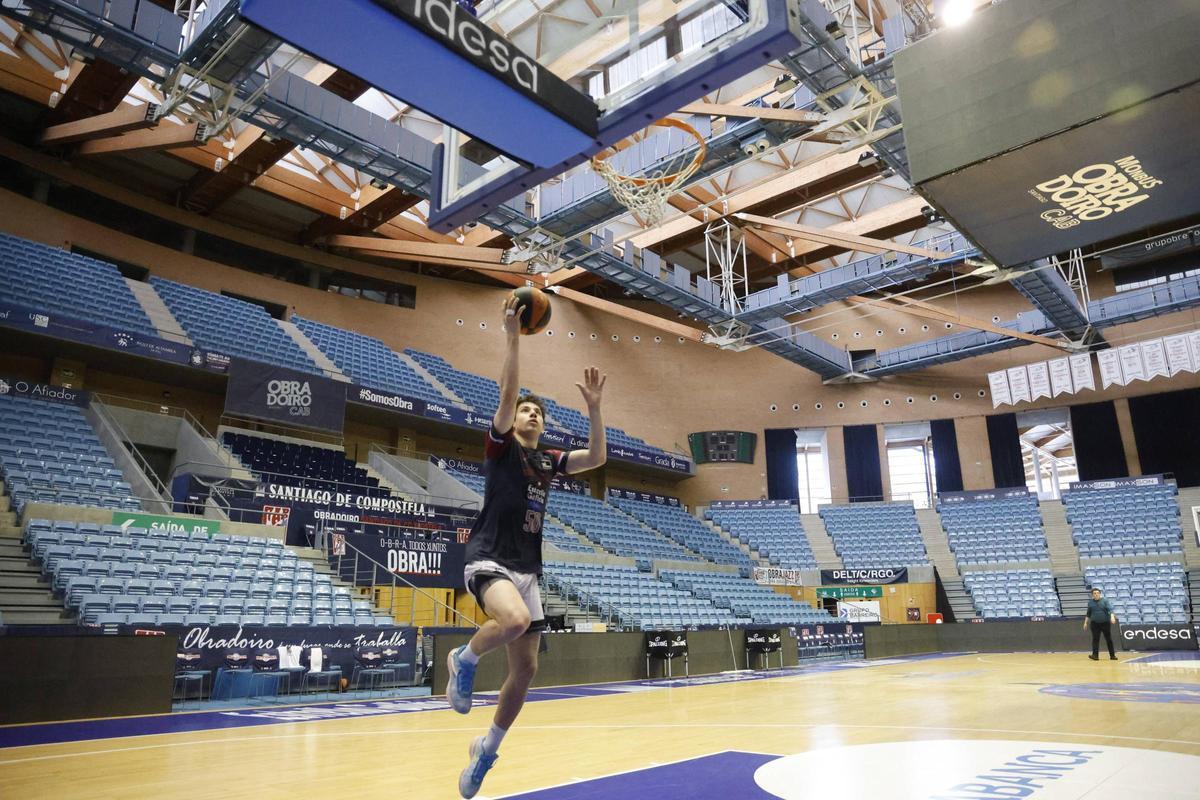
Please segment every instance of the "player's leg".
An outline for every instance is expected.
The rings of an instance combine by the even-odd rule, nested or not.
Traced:
[[[483,609],[490,617],[466,645],[453,650],[447,657],[448,673],[447,700],[458,713],[466,714],[470,711],[475,668],[479,658],[523,635],[530,625],[530,615],[524,600],[510,578],[498,573],[476,574],[471,578],[472,588]]]
[[[1092,640],[1092,653],[1090,657],[1093,660],[1098,660],[1099,646],[1100,637],[1101,633],[1100,628],[1100,624],[1093,621],[1090,624]]]
[[[1116,660],[1116,656],[1112,634],[1112,627],[1111,623],[1107,623],[1104,625],[1103,632],[1109,654],[1111,660]]]
[[[541,635],[540,631],[532,631],[507,644],[508,664],[508,674],[500,692],[493,725],[503,731],[508,731],[523,707],[530,686],[537,672],[538,666],[538,653]]]
[[[473,740],[470,749],[470,761],[460,776],[459,786],[460,794],[465,798],[472,798],[479,790],[484,778],[498,758],[497,751],[501,742],[524,705],[528,690],[537,671],[537,660],[541,634],[540,630],[533,630],[506,644],[508,659],[508,674],[499,694],[498,704],[492,725],[487,734]]]

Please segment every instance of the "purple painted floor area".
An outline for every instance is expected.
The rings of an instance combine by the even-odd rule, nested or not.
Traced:
[[[758,767],[781,756],[733,751],[727,751],[693,759],[505,797],[504,800],[610,800],[614,798],[652,798],[656,800],[777,800],[776,796],[763,791],[754,782],[753,776]]]

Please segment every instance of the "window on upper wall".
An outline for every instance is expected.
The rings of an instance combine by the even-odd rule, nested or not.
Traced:
[[[890,485],[890,500],[899,502],[912,501],[915,508],[930,508],[937,492],[934,458],[929,424],[926,422],[884,426]]]
[[[799,508],[801,514],[816,514],[819,505],[832,502],[831,497],[825,433],[824,429],[802,429],[796,431],[797,443],[797,463]]]
[[[1024,464],[1027,487],[1041,499],[1050,500],[1060,499],[1061,493],[1070,483],[1079,479],[1073,446],[1073,437],[1068,409],[1047,409],[1017,413],[1018,433]]]

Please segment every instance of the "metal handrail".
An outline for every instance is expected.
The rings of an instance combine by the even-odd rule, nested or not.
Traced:
[[[143,409],[155,414],[180,417],[198,431],[203,437],[211,439],[215,438],[193,414],[184,407],[157,403],[123,396],[104,393],[93,393],[92,397],[101,399],[108,405],[125,407],[137,410]]]
[[[108,411],[105,403],[93,396],[90,406],[95,412],[97,419],[110,429],[109,433],[115,437],[120,445],[124,445],[126,452],[134,459],[135,465],[160,495],[160,500],[167,501],[171,496],[169,489],[158,476],[124,429]]]

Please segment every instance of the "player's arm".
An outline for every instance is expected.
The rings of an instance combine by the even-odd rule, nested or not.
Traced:
[[[512,429],[515,417],[516,405],[520,387],[519,374],[519,324],[516,316],[518,303],[517,298],[510,294],[503,305],[504,313],[503,329],[506,336],[506,352],[499,380],[499,403],[493,418],[493,429],[500,434],[504,434]]]
[[[583,397],[588,410],[589,422],[589,445],[587,449],[574,450],[569,453],[565,462],[565,470],[569,475],[587,471],[603,465],[606,461],[606,436],[601,411],[602,392],[607,376],[601,374],[596,367],[592,366],[585,369],[584,379],[583,383],[576,383]]]

